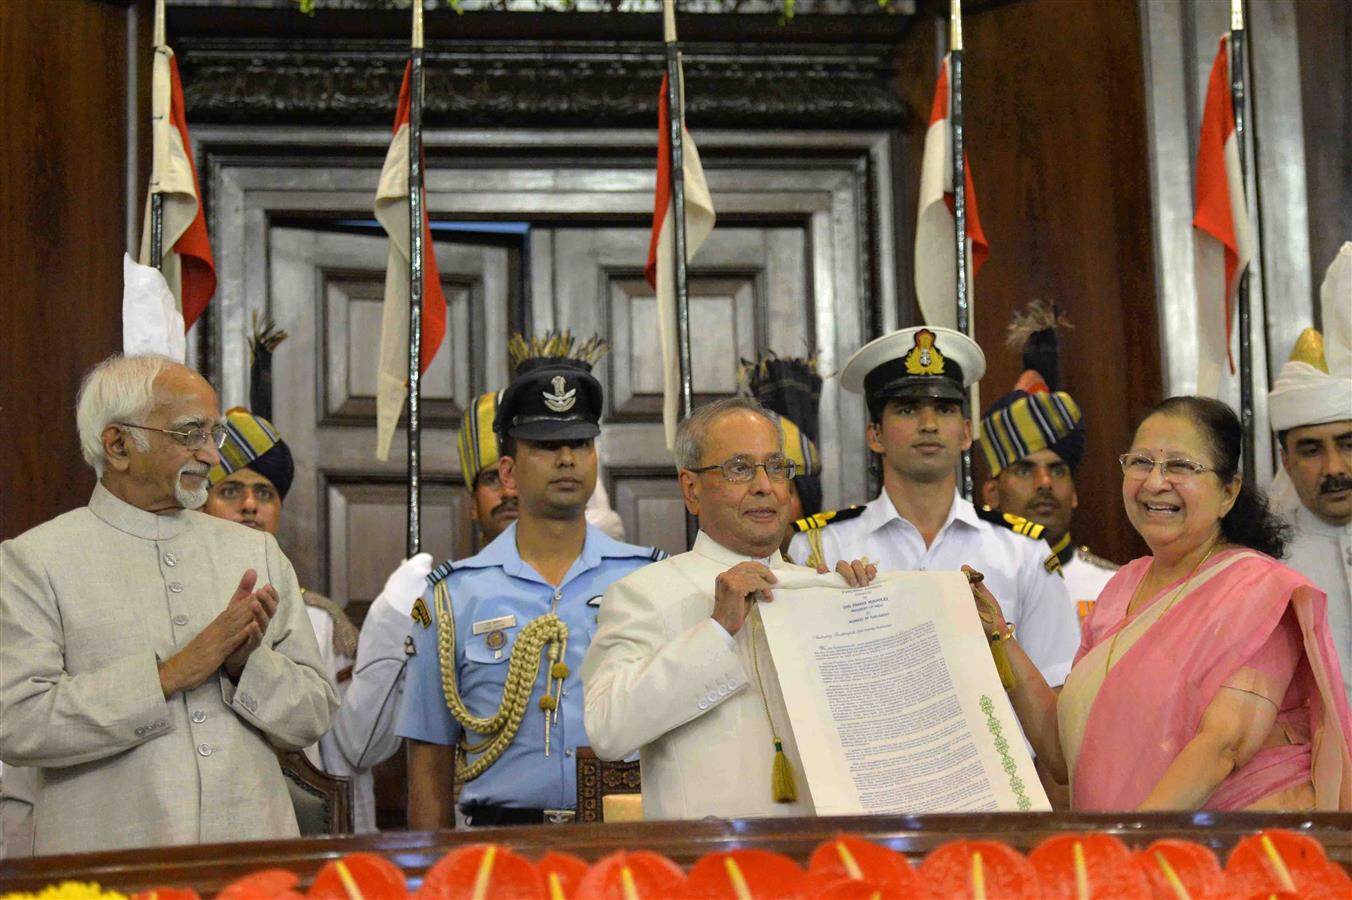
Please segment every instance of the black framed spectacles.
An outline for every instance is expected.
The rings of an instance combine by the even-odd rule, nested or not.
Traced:
[[[747,483],[754,479],[757,468],[765,469],[767,477],[773,481],[789,481],[797,475],[797,462],[782,456],[773,457],[763,463],[759,463],[749,457],[737,456],[721,463],[689,469],[690,472],[701,473],[719,470],[724,479],[731,483]]]
[[[227,435],[227,429],[222,425],[217,425],[208,430],[200,427],[196,427],[186,430],[173,430],[159,428],[132,423],[116,422],[121,427],[133,428],[158,432],[170,435],[180,444],[192,450],[201,449],[209,439],[218,450],[224,445]]]

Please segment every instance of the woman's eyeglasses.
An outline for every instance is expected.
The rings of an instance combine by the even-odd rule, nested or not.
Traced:
[[[1118,457],[1125,478],[1133,480],[1147,480],[1157,465],[1160,469],[1163,478],[1172,483],[1186,482],[1208,472],[1216,472],[1215,468],[1185,457],[1171,457],[1159,460],[1143,453],[1126,453]]]

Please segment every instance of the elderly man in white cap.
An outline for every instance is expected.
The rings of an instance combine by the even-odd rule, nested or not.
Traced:
[[[835,566],[840,560],[862,559],[880,570],[957,570],[966,563],[981,571],[993,592],[1017,611],[1006,618],[1018,629],[1020,642],[1051,686],[1063,683],[1079,643],[1079,630],[1057,557],[1041,537],[1042,527],[1017,517],[979,509],[957,492],[957,468],[963,451],[970,448],[973,438],[966,390],[985,373],[985,354],[972,339],[957,331],[939,327],[910,328],[879,337],[854,353],[841,374],[841,387],[852,393],[864,393],[868,410],[868,446],[881,460],[882,492],[866,506],[815,516],[815,527],[793,537],[788,555],[799,564]]]
[[[1345,243],[1327,274],[1321,291],[1325,334],[1306,328],[1269,394],[1269,417],[1280,444],[1282,467],[1271,491],[1273,507],[1291,521],[1296,530],[1286,562],[1327,593],[1329,620],[1343,673],[1345,691],[1352,702],[1352,322],[1352,243]]]

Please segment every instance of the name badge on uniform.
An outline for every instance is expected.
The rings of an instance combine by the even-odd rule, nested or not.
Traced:
[[[483,620],[472,623],[472,631],[473,635],[479,635],[508,628],[516,627],[516,619],[515,615],[507,615],[491,619]]]

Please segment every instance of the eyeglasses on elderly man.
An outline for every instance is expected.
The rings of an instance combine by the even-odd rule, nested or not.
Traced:
[[[758,463],[750,457],[738,455],[718,464],[714,464],[688,469],[692,472],[702,473],[718,470],[729,483],[747,483],[754,479],[757,468],[763,468],[770,479],[774,481],[790,481],[797,475],[797,462],[782,456],[774,456],[762,463]]]
[[[204,446],[209,438],[218,450],[223,447],[227,436],[227,429],[222,425],[216,425],[209,429],[198,426],[183,430],[165,429],[133,423],[117,422],[113,423],[122,427],[153,431],[171,435],[177,442],[189,449],[196,450]]]

